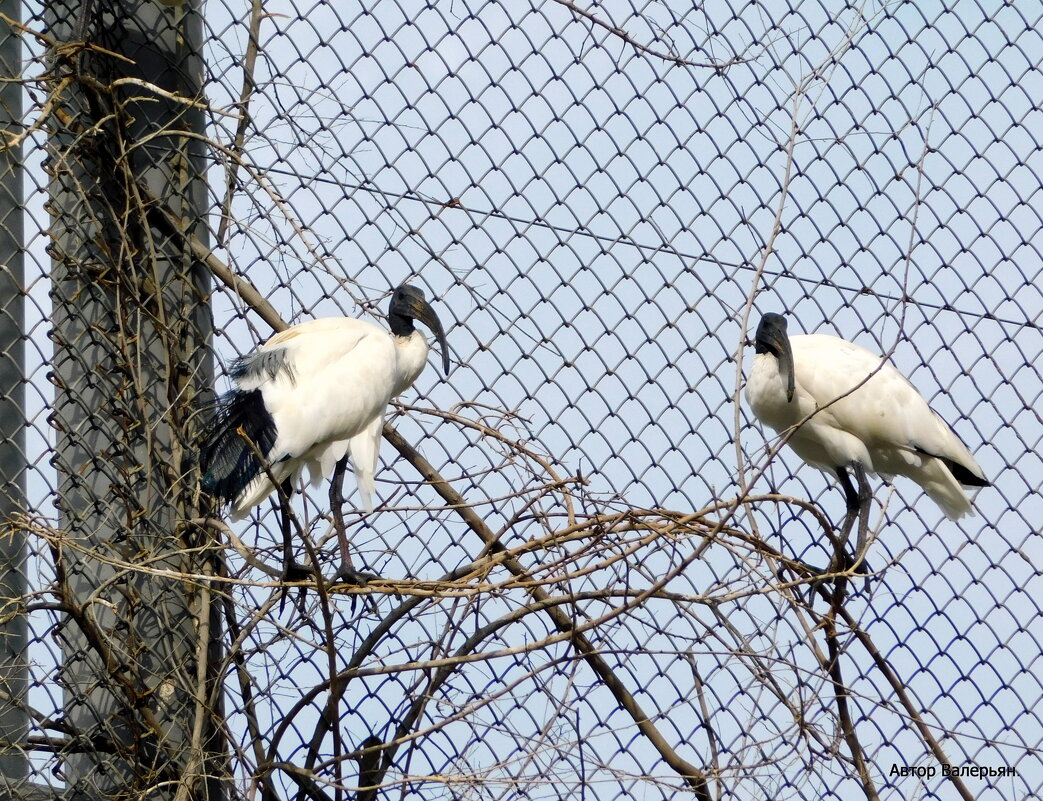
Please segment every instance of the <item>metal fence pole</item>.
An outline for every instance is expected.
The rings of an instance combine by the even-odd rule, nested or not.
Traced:
[[[179,783],[193,776],[191,799],[219,798],[217,729],[205,708],[211,687],[198,676],[212,676],[213,664],[200,668],[200,659],[214,654],[199,632],[217,634],[205,583],[169,576],[169,571],[198,574],[207,570],[206,556],[191,547],[206,544],[184,521],[198,515],[192,448],[193,410],[210,386],[208,280],[181,235],[148,224],[147,197],[161,198],[186,231],[204,237],[205,190],[203,145],[183,133],[201,133],[204,122],[196,100],[202,89],[200,3],[167,4],[136,0],[104,4],[77,0],[53,0],[44,11],[48,33],[68,46],[52,52],[56,83],[66,79],[60,123],[50,142],[53,280],[57,449],[62,550],[58,554],[58,589],[71,612],[61,631],[66,716],[76,738],[63,757],[63,775],[70,791],[103,798],[164,786],[161,797],[173,797]]]
[[[22,147],[0,147],[0,527],[0,643],[0,784],[13,788],[27,775],[28,766],[23,744],[27,730],[26,696],[28,679],[27,632],[25,614],[13,614],[26,591],[26,539],[20,528],[8,525],[16,515],[25,511],[26,455],[25,451],[24,276],[23,241]],[[0,28],[0,73],[6,79],[0,85],[0,134],[6,139],[21,132],[22,113],[20,37],[10,25]],[[11,19],[20,19],[20,3],[16,0],[2,0],[0,10]]]

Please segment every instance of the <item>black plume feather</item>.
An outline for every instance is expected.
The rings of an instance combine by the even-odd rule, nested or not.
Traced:
[[[959,483],[966,486],[974,486],[979,487],[992,486],[989,481],[976,475],[961,464],[952,460],[943,458],[942,461]]]
[[[232,502],[261,470],[261,463],[250,443],[262,454],[269,454],[276,440],[277,431],[273,418],[264,405],[261,389],[248,391],[234,390],[225,395],[216,405],[216,412],[201,449],[200,464],[203,475],[201,485],[204,490],[224,502]]]

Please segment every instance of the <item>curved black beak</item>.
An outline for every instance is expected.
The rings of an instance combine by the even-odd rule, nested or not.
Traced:
[[[758,327],[755,342],[756,353],[769,353],[775,356],[778,362],[780,375],[786,389],[787,402],[792,402],[795,391],[795,380],[793,356],[787,332],[787,321],[781,314],[769,313],[763,316]]]
[[[788,338],[785,338],[778,343],[779,349],[778,359],[780,374],[784,382],[786,388],[787,402],[792,402],[795,392],[795,384],[794,365],[791,347]]]
[[[428,303],[422,290],[409,284],[403,284],[394,291],[389,310],[389,320],[393,332],[407,335],[413,330],[408,320],[415,320],[424,324],[437,338],[441,347],[444,374],[448,375],[450,366],[448,349],[443,327],[435,312]],[[399,328],[404,322],[406,327]]]
[[[433,308],[421,297],[414,300],[413,305],[414,318],[428,327],[438,340],[442,354],[443,372],[447,377],[450,370],[450,361],[447,343],[443,327]]]

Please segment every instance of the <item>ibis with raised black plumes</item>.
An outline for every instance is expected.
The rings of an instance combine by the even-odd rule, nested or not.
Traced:
[[[364,511],[371,512],[383,423],[389,401],[412,385],[426,364],[430,344],[413,322],[422,322],[439,340],[444,372],[449,373],[449,356],[443,327],[421,290],[405,283],[393,290],[388,315],[389,332],[373,322],[352,318],[320,318],[289,327],[231,365],[230,374],[236,386],[220,399],[201,451],[202,488],[214,497],[230,504],[233,518],[240,518],[279,487],[283,517],[283,579],[300,581],[313,570],[294,561],[287,500],[303,469],[308,468],[313,486],[333,473],[330,497],[342,562],[337,578],[363,584],[365,577],[352,567],[339,507],[342,501],[340,483],[350,455]]]
[[[770,312],[760,320],[754,343],[756,354],[745,388],[746,401],[756,417],[786,438],[786,443],[805,462],[837,478],[844,491],[849,514],[868,514],[869,490],[865,472],[877,473],[887,479],[897,474],[915,481],[951,520],[974,512],[963,487],[981,487],[991,485],[969,450],[949,425],[936,414],[908,380],[881,356],[841,338],[820,334],[788,336],[786,317]],[[854,473],[857,489],[848,471]]]

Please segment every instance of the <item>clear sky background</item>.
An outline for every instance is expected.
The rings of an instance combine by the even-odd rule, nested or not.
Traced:
[[[749,478],[770,436],[736,407],[746,300],[755,292],[751,325],[766,311],[787,311],[793,331],[833,333],[886,353],[969,445],[995,486],[976,495],[977,517],[950,523],[910,482],[874,483],[879,534],[869,560],[884,573],[851,607],[935,727],[954,763],[1017,767],[1020,776],[992,786],[968,781],[980,798],[1028,798],[1043,783],[1040,644],[1041,392],[1043,97],[1041,10],[1035,2],[764,3],[612,2],[581,6],[651,49],[693,62],[681,65],[637,49],[555,2],[265,2],[245,158],[262,171],[271,193],[253,182],[235,199],[230,237],[216,252],[258,286],[287,319],[383,313],[388,289],[408,279],[427,289],[447,329],[454,368],[446,380],[432,364],[402,401],[501,421],[504,432],[553,457],[562,475],[582,474],[595,501],[692,511],[737,495],[740,469]],[[815,758],[778,701],[752,681],[743,661],[707,635],[715,624],[704,606],[654,603],[604,634],[606,647],[640,649],[620,666],[671,740],[691,744],[687,758],[706,760],[691,672],[697,664],[729,764],[767,766],[724,782],[741,797],[820,798],[829,787],[845,798],[857,789]],[[370,567],[387,576],[437,577],[480,550],[452,513],[383,512],[353,536]],[[452,422],[412,411],[394,422],[472,503],[501,498],[527,482],[495,446]],[[847,675],[858,697],[864,741],[877,769],[931,761],[869,659],[853,645]],[[777,678],[796,695],[818,691],[804,639],[777,599],[765,595],[720,608],[754,651],[769,650],[790,661]],[[595,688],[572,706],[571,732],[621,771],[671,778]],[[240,96],[247,4],[207,5],[209,102],[226,108]],[[479,773],[553,718],[554,677],[540,673],[542,709],[507,699],[465,763]],[[826,561],[814,524],[784,508],[761,506],[734,521],[816,564]],[[827,478],[783,452],[753,488],[811,499],[839,520],[844,499]],[[216,354],[225,361],[271,333],[231,295],[215,294]],[[737,557],[719,553],[696,562],[668,588],[680,594],[723,593],[738,580],[756,580]],[[301,642],[271,643],[271,691],[290,698],[324,669]],[[403,508],[435,502],[385,444],[377,495]],[[648,580],[691,552],[695,542],[648,547],[620,581]],[[403,679],[359,700],[345,727],[393,718]],[[945,782],[878,777],[882,798],[957,797]],[[459,680],[476,694],[503,687],[530,663],[479,666]],[[596,797],[662,798],[669,790],[634,780],[616,784],[594,770]],[[560,754],[526,770],[575,782],[580,768]],[[494,531],[504,525],[524,501],[511,500],[480,506]],[[412,770],[461,770],[461,763],[427,751]],[[235,121],[214,115],[210,135],[229,143]],[[509,527],[508,544],[540,534],[536,523]],[[43,507],[53,480],[41,464],[36,482]],[[294,653],[296,676],[275,676],[284,653]],[[272,209],[278,193],[304,232]],[[223,194],[223,171],[214,166],[215,212]],[[758,270],[779,213],[773,252]],[[46,318],[46,281],[34,289]],[[323,509],[325,489],[316,492],[312,514]],[[574,681],[593,682],[579,665]]]

